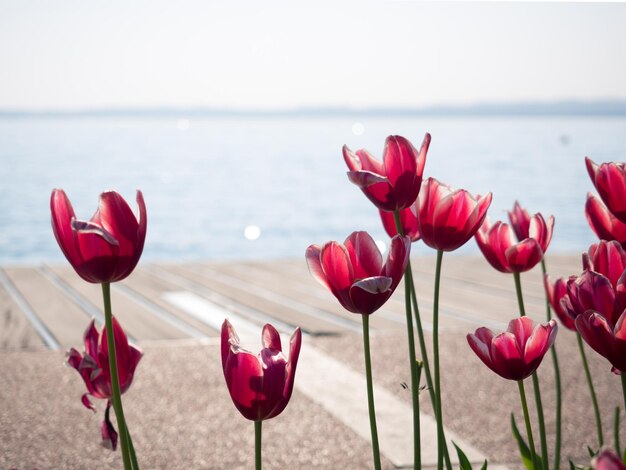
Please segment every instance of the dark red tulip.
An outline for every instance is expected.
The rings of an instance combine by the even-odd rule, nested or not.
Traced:
[[[589,225],[598,238],[602,240],[615,240],[625,247],[626,243],[626,224],[613,215],[603,203],[597,197],[588,192],[585,207],[585,214]]]
[[[400,211],[400,220],[403,230],[403,234],[409,237],[412,242],[418,241],[420,237],[418,222],[416,214],[416,204],[411,205],[411,206]],[[382,223],[389,237],[392,237],[398,234],[395,221],[394,213],[386,211],[379,210]]]
[[[508,224],[498,221],[492,226],[489,225],[489,221],[485,220],[482,226],[476,233],[475,238],[481,251],[489,263],[496,269],[505,273],[518,273],[527,271],[531,269],[543,259],[543,253],[537,240],[533,238],[526,238],[519,243],[515,243],[513,232]]]
[[[234,404],[245,418],[253,421],[266,420],[279,415],[286,407],[290,399],[293,389],[302,336],[300,328],[296,328],[290,339],[289,359],[282,352],[280,336],[276,329],[270,324],[264,325],[262,333],[262,342],[263,348],[258,355],[252,353],[241,348],[239,344],[239,339],[231,324],[225,319],[221,331],[221,351],[223,370],[227,386]]]
[[[598,165],[586,156],[585,160],[588,173],[592,181],[602,200],[612,214],[623,222],[626,222],[626,164],[611,162]]]
[[[614,326],[608,319],[601,314],[593,310],[589,310],[577,317],[575,323],[577,329],[587,344],[611,363],[615,371],[626,372],[626,326],[624,323],[626,312],[622,313]]]
[[[608,448],[604,448],[593,458],[592,463],[592,468],[595,470],[626,470],[626,466],[614,452]]]
[[[453,251],[467,242],[478,230],[483,222],[492,199],[491,192],[485,196],[476,198],[464,190],[453,190],[447,185],[441,183],[433,178],[428,178],[424,183],[418,199],[418,219],[420,233],[423,241],[432,248],[445,251]]]
[[[379,161],[363,148],[354,153],[346,146],[342,147],[344,159],[349,169],[348,176],[351,182],[358,186],[373,204],[380,209],[386,211],[393,211],[407,208],[415,201],[420,190],[426,157],[431,138],[428,132],[425,136],[419,152],[413,146],[408,140],[400,136],[390,136],[386,139],[383,154],[383,162]]]
[[[101,283],[118,281],[128,276],[135,267],[142,253],[146,232],[146,209],[141,191],[137,191],[137,202],[139,209],[139,221],[135,216],[125,200],[115,191],[108,191],[100,194],[99,207],[89,222],[76,219],[72,205],[63,190],[54,189],[51,198],[52,228],[58,243],[67,259],[81,277],[88,282]]]
[[[578,278],[575,275],[571,276],[567,279],[563,278],[559,278],[552,284],[547,273],[544,277],[544,285],[549,302],[553,310],[563,326],[573,331],[576,331],[574,320],[568,313],[561,303],[561,301],[567,294],[567,283],[569,280],[574,281]]]
[[[586,269],[581,275],[575,278],[571,279],[567,282],[567,295],[561,299],[561,305],[570,317],[576,318],[588,310],[594,310],[599,312],[606,318],[613,323],[615,322],[623,310],[620,306],[616,293],[609,279],[600,273]]]
[[[342,245],[335,241],[328,242],[321,247],[314,245],[309,246],[306,252],[306,258],[310,273],[334,294],[344,308],[354,313],[369,315],[381,307],[392,294],[400,281],[408,263],[410,251],[410,240],[408,236],[401,237],[397,235],[392,238],[388,257],[385,263],[382,262],[382,256],[374,241],[367,232],[353,232]]]
[[[551,215],[546,221],[541,214],[537,213],[532,216],[516,201],[512,211],[508,212],[509,220],[518,241],[521,241],[527,238],[533,238],[538,241],[542,251],[545,254],[550,243],[552,237],[554,225],[554,216]]]
[[[607,277],[614,289],[617,289],[619,280],[626,268],[626,252],[618,242],[601,240],[599,243],[591,245],[587,253],[583,253],[583,268],[595,271]]]
[[[529,317],[521,317],[510,320],[508,330],[497,335],[489,329],[484,327],[477,329],[475,333],[467,335],[467,340],[471,348],[488,367],[502,377],[506,379],[519,381],[528,377],[537,369],[546,353],[554,342],[558,328],[556,321],[552,320],[544,324],[535,323]]]
[[[109,362],[107,336],[105,327],[99,334],[92,319],[84,335],[84,356],[72,347],[68,353],[68,364],[79,372],[87,388],[88,392],[82,396],[81,400],[84,406],[94,411],[96,407],[89,401],[89,396],[108,400],[104,420],[101,427],[103,442],[109,444],[114,451],[117,443],[117,434],[109,419],[109,410],[111,405],[112,389]],[[142,351],[128,343],[127,336],[115,317],[112,318],[120,391],[122,395],[131,385],[137,365],[142,357]]]

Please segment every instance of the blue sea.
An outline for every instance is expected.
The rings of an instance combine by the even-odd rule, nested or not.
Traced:
[[[308,244],[343,239],[354,230],[368,230],[376,239],[385,240],[376,209],[347,179],[341,149],[345,143],[354,150],[364,147],[380,158],[386,135],[402,134],[419,147],[425,131],[433,134],[424,176],[433,176],[455,187],[482,194],[491,191],[494,197],[488,217],[501,220],[517,199],[532,212],[556,215],[556,226],[550,252],[582,252],[595,239],[584,218],[585,193],[594,190],[583,165],[586,154],[597,162],[626,160],[626,119],[622,117],[393,117],[184,118],[63,117],[20,117],[0,119],[0,264],[52,262],[63,259],[50,227],[49,199],[52,188],[63,188],[73,203],[78,218],[89,219],[96,209],[99,192],[115,188],[134,205],[135,189],[142,189],[148,210],[148,232],[143,258],[150,261],[302,258]],[[478,253],[475,242],[470,241],[460,253]],[[418,243],[413,249],[420,254],[430,250]]]

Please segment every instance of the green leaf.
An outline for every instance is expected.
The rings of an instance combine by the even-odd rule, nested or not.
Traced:
[[[524,467],[528,470],[534,470],[532,455],[530,449],[524,440],[517,427],[513,413],[511,413],[511,425],[513,434],[518,444]],[[541,461],[539,456],[537,456],[538,460],[539,467],[541,468]]]
[[[452,442],[456,449],[459,461],[460,470],[472,470],[472,468],[471,464],[468,459],[464,453],[457,444],[452,441]]]
[[[587,448],[589,455],[591,458],[595,457],[598,453],[598,451],[594,451],[590,446],[587,446]]]
[[[483,465],[481,468],[481,470],[487,470],[488,463],[486,458]]]

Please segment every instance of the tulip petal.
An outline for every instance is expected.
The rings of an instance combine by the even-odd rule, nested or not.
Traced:
[[[509,221],[514,231],[518,241],[521,241],[529,237],[529,233],[530,217],[528,211],[521,206],[518,201],[515,201],[513,208],[513,210],[508,212]]]
[[[521,242],[508,248],[505,252],[505,256],[509,267],[511,271],[519,273],[528,271],[537,265],[543,259],[543,254],[540,246],[537,240],[533,238],[527,238]]]
[[[115,451],[117,447],[118,435],[110,420],[110,412],[111,402],[107,400],[107,404],[105,412],[105,417],[101,425],[102,442],[102,446],[108,449]]]
[[[405,271],[409,261],[411,245],[410,239],[406,236],[402,237],[398,235],[391,239],[389,253],[386,262],[382,269],[382,275],[391,278],[393,281],[390,287],[392,291],[397,287]]]
[[[350,256],[345,247],[334,241],[325,244],[321,249],[320,258],[322,268],[331,291],[343,306],[348,310],[354,312],[355,308],[350,299],[349,292],[350,287],[354,279],[353,269],[350,260]]]
[[[280,335],[276,329],[270,324],[265,324],[262,331],[262,342],[263,348],[275,350],[282,351]]]
[[[349,256],[354,278],[359,279],[378,275],[381,271],[382,265],[382,257],[381,253],[373,239],[367,232],[362,231],[353,232],[343,243]]]
[[[355,282],[350,289],[349,294],[357,313],[368,315],[379,309],[387,300],[393,292],[390,288],[393,281],[390,277],[377,276],[377,277],[368,278]]]
[[[327,288],[327,289],[332,290],[331,286],[327,279],[326,275],[323,270],[320,259],[321,253],[321,248],[317,245],[311,245],[306,249],[305,257],[309,271],[314,278],[321,284]]]
[[[618,242],[623,246],[626,245],[626,223],[618,220],[598,198],[592,194],[588,192],[585,207],[585,213],[588,224],[599,239],[604,240],[614,240]]]

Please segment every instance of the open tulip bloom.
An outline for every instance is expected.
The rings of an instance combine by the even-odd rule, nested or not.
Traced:
[[[52,194],[50,203],[51,207],[53,232],[62,251],[75,270],[84,280],[94,283],[114,282],[126,278],[136,266],[143,250],[147,226],[146,208],[141,191],[137,191],[137,202],[139,209],[139,221],[135,216],[125,200],[115,191],[108,191],[101,194],[98,209],[89,221],[83,221],[76,219],[72,205],[63,190],[55,189]]]
[[[586,156],[585,161],[588,173],[592,181],[602,200],[612,214],[622,222],[626,222],[626,164],[611,162],[598,165]]]
[[[600,240],[614,240],[618,242],[623,246],[626,246],[626,223],[621,221],[611,213],[602,201],[598,199],[595,195],[588,193],[585,208],[585,213],[587,221],[592,230]]]
[[[84,406],[95,412],[95,408],[89,399],[89,396],[107,400],[105,415],[101,428],[103,444],[115,451],[117,444],[117,434],[109,418],[109,410],[111,405],[112,393],[111,378],[108,355],[107,333],[105,329],[99,334],[92,319],[84,334],[84,354],[79,353],[76,349],[71,348],[68,353],[68,364],[79,372],[87,388],[87,392],[83,395],[81,400]],[[134,346],[129,344],[126,334],[115,318],[113,318],[113,327],[121,393],[126,392],[131,385],[137,365],[142,357],[142,352]]]
[[[380,209],[386,211],[395,211],[409,207],[416,199],[420,189],[427,154],[431,138],[428,132],[425,136],[419,152],[413,146],[406,138],[399,136],[389,136],[385,142],[382,162],[363,149],[353,152],[346,146],[342,147],[344,159],[349,169],[348,177],[351,182],[358,186],[373,204]]]
[[[272,325],[266,324],[262,331],[262,342],[263,348],[258,355],[245,350],[240,347],[238,336],[229,321],[225,319],[221,331],[221,353],[224,376],[232,401],[244,417],[255,422],[255,454],[256,468],[261,469],[261,421],[278,416],[286,407],[292,394],[302,338],[300,327],[296,329],[290,338],[289,351],[289,358],[286,358],[282,351],[280,335]]]

